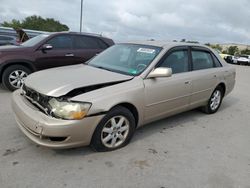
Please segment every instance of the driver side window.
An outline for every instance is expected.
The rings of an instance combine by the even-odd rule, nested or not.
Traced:
[[[72,49],[72,40],[71,36],[67,35],[59,35],[61,36],[56,36],[48,41],[47,43],[53,46],[53,49]]]
[[[174,51],[167,56],[158,67],[165,67],[172,68],[172,70],[173,74],[178,73],[187,72],[189,71],[188,56],[188,50],[176,50],[178,51]]]

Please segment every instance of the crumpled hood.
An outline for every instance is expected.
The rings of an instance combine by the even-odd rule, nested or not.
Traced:
[[[134,77],[125,75],[116,73],[101,69],[86,65],[80,64],[82,65],[78,65],[56,68],[40,71],[29,75],[25,81],[25,85],[30,88],[42,94],[49,96],[57,97],[65,95],[74,89],[90,86],[107,83],[117,82],[121,81],[125,81]]]

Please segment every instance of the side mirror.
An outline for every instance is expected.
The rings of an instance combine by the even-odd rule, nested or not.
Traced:
[[[147,78],[151,78],[164,77],[171,77],[172,75],[172,70],[173,69],[169,68],[160,67],[155,69],[151,72],[150,72]]]
[[[44,51],[53,49],[53,46],[49,44],[44,44],[41,49]]]

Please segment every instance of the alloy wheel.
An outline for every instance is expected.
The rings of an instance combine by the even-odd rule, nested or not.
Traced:
[[[222,95],[221,96],[221,91],[220,90],[216,90],[216,92],[215,90],[211,98],[210,102],[210,106],[211,110],[215,111],[219,106],[221,101]]]
[[[16,88],[20,88],[23,84],[25,79],[28,75],[25,71],[21,70],[16,70],[12,72],[11,72],[9,76],[9,82],[12,86]]]
[[[126,117],[119,115],[121,116],[116,116],[109,119],[104,126],[102,130],[101,136],[101,140],[104,146],[108,147],[109,148],[114,148],[118,147],[123,144],[126,139],[128,136],[130,126],[129,123],[128,119]]]

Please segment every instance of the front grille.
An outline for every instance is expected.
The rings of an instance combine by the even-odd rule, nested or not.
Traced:
[[[23,85],[22,90],[22,95],[28,100],[41,111],[48,115],[50,114],[48,106],[49,97],[41,94],[32,89],[27,87],[28,86]]]

